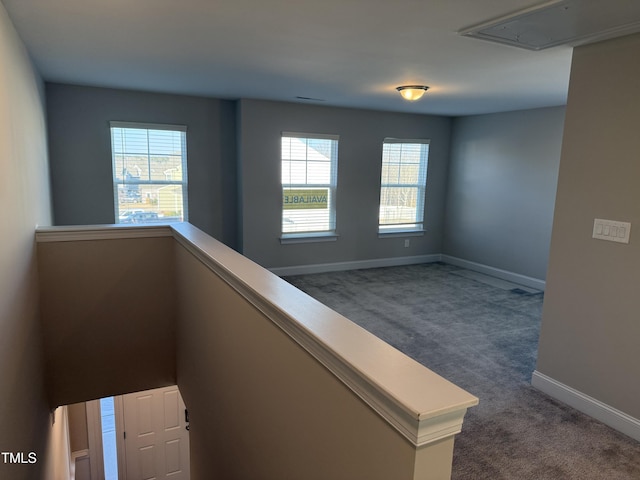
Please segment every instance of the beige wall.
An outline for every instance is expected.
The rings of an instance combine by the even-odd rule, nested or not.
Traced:
[[[71,465],[69,432],[68,425],[68,406],[63,406],[56,409],[52,415],[52,427],[50,437],[49,453],[47,457],[45,480],[66,480],[70,478]]]
[[[45,229],[38,232],[38,250],[47,380],[52,405],[74,402],[178,383],[190,413],[191,479],[353,479],[444,480],[450,478],[454,437],[465,410],[478,400],[414,362],[345,319],[329,315],[330,310],[188,224],[174,226],[177,241],[161,229],[105,227],[83,232],[78,229]],[[68,406],[70,425],[67,443],[74,452],[87,448],[86,406],[82,403]],[[315,351],[304,335],[296,336],[272,318],[272,310],[296,318],[309,317],[295,326],[319,343],[326,342],[327,351]],[[358,345],[353,356],[344,349]],[[331,370],[313,356],[333,366]],[[249,296],[249,300],[236,291],[235,287]],[[202,250],[190,241],[202,242]]]
[[[35,452],[38,460],[36,464],[8,465],[0,461],[0,477],[14,480],[38,478],[46,466],[46,446],[51,424],[44,392],[41,351],[41,333],[38,321],[38,297],[33,238],[35,224],[49,224],[50,220],[46,134],[40,79],[31,64],[27,53],[1,3],[0,6],[0,203],[2,207],[0,211],[0,451],[17,452]]]
[[[72,404],[68,406],[69,429],[70,447],[72,452],[89,449],[86,410],[86,405],[85,401],[80,403]]]
[[[640,74],[640,34],[577,48],[574,52],[560,169],[538,361],[538,371],[633,417],[640,418],[640,344],[640,133],[640,105],[638,89]],[[591,239],[594,218],[632,222],[631,239],[628,245]]]
[[[48,242],[38,244],[41,289],[43,330],[45,335],[46,376],[51,405],[63,405],[101,397],[175,384],[175,313],[176,309],[173,246],[173,238],[113,239],[94,241]]]
[[[178,385],[189,410],[191,423],[191,472],[193,480],[212,479],[334,479],[400,480],[407,479],[444,479],[450,476],[452,438],[430,449],[422,449],[418,454],[411,444],[340,381],[271,321],[182,247],[177,247],[177,272],[180,291],[177,358],[178,362]]]

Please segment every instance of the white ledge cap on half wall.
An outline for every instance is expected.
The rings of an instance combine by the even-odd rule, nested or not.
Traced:
[[[455,435],[461,431],[464,416],[468,408],[478,404],[478,398],[433,372],[367,331],[260,266],[188,223],[175,223],[162,226],[103,226],[39,228],[36,233],[37,242],[173,236],[179,243],[259,310],[327,368],[414,445],[422,446]]]

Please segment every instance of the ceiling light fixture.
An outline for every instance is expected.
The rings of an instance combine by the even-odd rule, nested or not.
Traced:
[[[415,101],[421,98],[428,89],[428,86],[414,85],[407,86],[400,86],[395,89],[400,93],[403,98],[409,101]]]

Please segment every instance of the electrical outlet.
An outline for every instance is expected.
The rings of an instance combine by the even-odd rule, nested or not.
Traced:
[[[410,246],[410,239],[405,239],[404,242],[404,247],[406,248]]]

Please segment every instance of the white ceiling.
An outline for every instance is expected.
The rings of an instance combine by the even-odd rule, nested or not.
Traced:
[[[296,102],[296,96],[323,99],[306,103],[410,112],[453,115],[474,114],[560,105],[566,102],[572,47],[560,46],[536,52],[459,36],[457,31],[538,4],[537,0],[138,0],[2,0],[44,79],[52,82],[113,87],[227,98],[257,98]],[[405,84],[425,84],[431,87],[423,99],[412,104],[401,99],[394,87]]]

